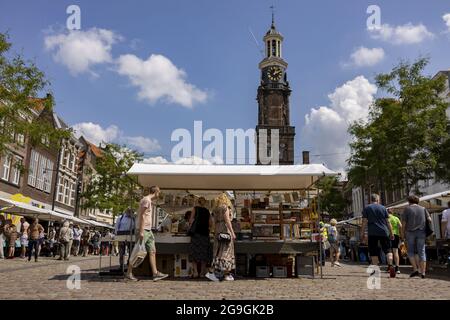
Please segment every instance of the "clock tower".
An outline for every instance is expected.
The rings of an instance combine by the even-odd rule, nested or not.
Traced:
[[[265,58],[258,64],[261,71],[261,78],[257,93],[258,111],[258,125],[256,126],[257,146],[257,165],[262,164],[259,151],[260,147],[259,138],[261,129],[265,129],[267,133],[267,151],[269,156],[272,149],[276,150],[270,144],[271,130],[278,130],[279,134],[279,165],[294,165],[294,147],[295,127],[290,126],[290,114],[289,97],[291,92],[286,72],[288,64],[282,57],[282,51],[283,37],[277,30],[275,26],[273,15],[272,16],[272,23],[270,28],[264,37],[265,49]]]

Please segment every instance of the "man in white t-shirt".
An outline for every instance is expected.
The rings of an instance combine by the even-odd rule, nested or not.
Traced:
[[[442,238],[446,239],[450,239],[450,221],[449,223],[450,215],[450,200],[448,203],[448,209],[444,210],[442,214],[441,226]]]

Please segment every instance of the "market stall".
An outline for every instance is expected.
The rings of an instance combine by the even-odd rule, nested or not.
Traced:
[[[178,229],[185,213],[194,207],[198,198],[203,197],[207,199],[207,208],[211,210],[215,207],[214,199],[220,194],[224,192],[228,195],[233,206],[234,216],[233,224],[237,237],[235,248],[237,264],[237,272],[246,275],[275,275],[277,267],[283,267],[281,274],[292,274],[286,266],[297,264],[296,275],[303,274],[300,266],[312,268],[313,263],[309,263],[307,257],[317,256],[320,246],[318,242],[318,224],[320,217],[316,198],[317,190],[313,187],[319,178],[338,174],[319,164],[284,166],[169,165],[139,164],[134,165],[127,173],[138,177],[139,183],[144,186],[158,185],[162,192],[158,201],[158,208],[155,212],[154,220],[155,228],[160,225],[159,232],[155,235],[160,262],[166,260],[164,270],[175,276],[185,275],[189,274],[188,252],[190,239],[184,231]],[[175,262],[170,260],[175,255]]]

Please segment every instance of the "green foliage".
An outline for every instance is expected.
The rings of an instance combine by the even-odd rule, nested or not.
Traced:
[[[133,164],[142,160],[142,155],[123,146],[115,144],[107,144],[101,148],[102,152],[102,156],[97,158],[95,162],[95,171],[87,187],[85,192],[80,195],[83,200],[83,208],[88,208],[104,210],[110,210],[115,215],[122,213],[126,208],[131,207],[136,208],[142,194],[142,188],[139,184],[136,177],[127,176],[126,174]]]
[[[332,176],[328,177],[325,177],[321,179],[316,183],[316,187],[320,190],[319,198],[320,208],[322,212],[327,212],[334,218],[342,218],[348,203],[344,197],[342,188],[340,188],[339,183],[338,177]]]
[[[428,63],[428,59],[422,58],[413,63],[402,62],[388,74],[381,74],[376,77],[377,87],[392,96],[377,98],[370,110],[368,123],[359,122],[353,123],[349,128],[349,132],[354,138],[350,145],[352,153],[348,161],[350,169],[348,175],[353,184],[359,186],[374,185],[376,190],[391,190],[401,187],[406,187],[407,192],[412,190],[416,191],[417,182],[433,175],[439,167],[439,163],[443,160],[441,150],[444,143],[448,141],[449,135],[446,129],[447,123],[445,111],[448,105],[442,97],[445,87],[445,81],[444,77],[431,78],[423,75],[423,70]]]
[[[35,99],[41,91],[47,88],[49,84],[43,72],[39,70],[33,62],[24,60],[22,56],[18,55],[11,56],[9,53],[11,45],[6,34],[0,33],[0,128],[1,132],[0,137],[0,156],[4,153],[9,145],[17,143],[17,135],[21,134],[28,138],[33,145],[40,144],[46,138],[51,146],[58,146],[62,138],[69,138],[70,132],[63,131],[55,129],[50,123],[41,119],[37,119],[32,110],[43,110],[49,114],[52,113],[54,102],[51,95],[44,99]]]

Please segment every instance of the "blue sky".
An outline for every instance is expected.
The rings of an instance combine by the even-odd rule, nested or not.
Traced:
[[[34,60],[51,81],[57,105],[56,110],[70,125],[92,123],[100,127],[104,135],[112,134],[116,141],[138,143],[145,138],[150,139],[154,146],[146,140],[146,157],[162,156],[170,161],[170,152],[174,144],[169,138],[176,127],[192,130],[194,120],[202,120],[205,128],[254,128],[257,120],[256,90],[259,83],[258,63],[262,59],[249,32],[250,28],[262,46],[262,37],[269,27],[271,18],[270,5],[275,2],[277,28],[285,37],[283,52],[285,60],[289,63],[288,76],[291,86],[291,121],[297,131],[295,146],[297,161],[304,149],[322,157],[313,157],[313,162],[322,162],[336,169],[342,169],[343,162],[348,155],[345,133],[329,131],[335,127],[328,116],[338,122],[352,120],[356,112],[366,109],[371,97],[377,94],[370,85],[375,74],[388,71],[401,59],[415,59],[420,55],[430,56],[431,62],[427,69],[428,75],[450,67],[450,39],[443,16],[450,12],[450,1],[398,1],[328,0],[304,1],[284,0],[214,1],[206,0],[176,1],[172,0],[160,1],[8,1],[0,0],[0,32],[8,31],[15,50]],[[66,7],[76,3],[81,9],[81,32],[103,29],[115,36],[107,52],[110,56],[80,72],[69,72],[70,56],[57,60],[58,44],[46,47],[46,38],[66,35]],[[141,87],[133,83],[127,63],[123,61],[121,73],[117,62],[121,56],[133,55],[134,61],[142,63],[153,54],[162,59],[153,61],[148,68],[157,67],[161,63],[177,74],[180,85],[194,95],[189,102],[149,92],[153,100],[138,98],[139,90],[151,91],[156,80],[136,78]],[[385,33],[375,34],[367,31],[367,6],[375,4],[381,8],[381,20]],[[351,57],[361,46],[369,50],[360,52]],[[305,124],[305,115],[311,120]]]

